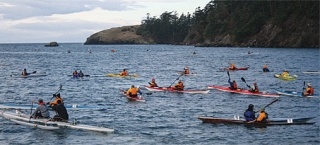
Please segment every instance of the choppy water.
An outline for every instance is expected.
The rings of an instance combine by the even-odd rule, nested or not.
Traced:
[[[0,51],[0,93],[1,103],[31,104],[31,101],[40,98],[48,101],[59,85],[63,85],[62,96],[66,104],[78,104],[103,107],[105,109],[95,110],[69,110],[70,119],[76,118],[83,124],[102,126],[115,129],[115,134],[107,134],[67,129],[56,131],[46,131],[15,124],[0,117],[0,144],[154,144],[270,144],[319,144],[319,98],[281,97],[279,101],[270,106],[266,110],[271,118],[280,117],[305,117],[316,116],[314,125],[280,126],[272,126],[265,128],[250,128],[239,125],[215,125],[202,123],[197,117],[202,115],[231,118],[235,115],[242,115],[248,104],[255,104],[257,109],[271,102],[272,98],[261,97],[233,94],[212,90],[207,94],[188,94],[156,93],[145,95],[146,103],[129,102],[119,93],[119,89],[127,89],[132,85],[146,85],[154,76],[159,86],[168,86],[173,83],[178,76],[177,72],[188,66],[191,72],[197,73],[197,76],[180,77],[185,83],[186,89],[204,89],[209,85],[228,85],[227,81],[228,77],[226,72],[220,72],[219,69],[226,67],[233,61],[238,67],[250,65],[249,70],[245,71],[230,72],[231,78],[236,80],[239,87],[246,87],[240,78],[244,77],[249,85],[254,81],[258,82],[259,89],[273,93],[277,89],[296,91],[302,91],[304,81],[312,83],[319,95],[319,74],[303,74],[302,71],[319,71],[319,49],[267,48],[200,48],[189,46],[157,45],[115,45],[85,46],[81,44],[60,44],[60,47],[43,47],[43,44],[0,44]],[[129,69],[129,73],[137,73],[141,77],[133,79],[126,79],[105,77],[105,73],[117,73],[125,68]],[[9,75],[21,72],[24,67],[30,72],[47,73],[47,77],[29,78],[13,78]],[[288,69],[292,74],[298,75],[298,80],[287,82],[276,79],[272,76],[284,69]],[[73,79],[68,76],[76,69],[94,76],[82,79]],[[274,72],[266,73],[261,72],[263,64],[267,64]],[[249,50],[255,53],[250,55],[246,54]],[[117,52],[110,52],[113,48]],[[88,53],[89,48],[93,53]],[[72,53],[67,53],[68,49]]]

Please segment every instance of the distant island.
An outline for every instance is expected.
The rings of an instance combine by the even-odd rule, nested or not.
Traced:
[[[142,21],[141,25],[130,26],[126,26],[104,30],[96,33],[87,38],[85,45],[110,44],[164,44],[187,45],[192,45],[202,47],[210,46],[229,47],[281,47],[304,48],[319,48],[319,1],[210,1],[203,9],[197,8],[193,14],[182,14],[178,16],[177,12],[165,12],[158,18],[154,16],[152,17],[148,13],[146,19]]]
[[[59,46],[57,42],[50,42],[50,43],[43,45],[46,47],[55,47]]]

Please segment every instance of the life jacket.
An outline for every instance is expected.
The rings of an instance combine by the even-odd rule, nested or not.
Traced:
[[[232,87],[234,88],[232,89],[237,89],[237,85],[236,82],[234,82]]]
[[[76,77],[78,76],[78,72],[74,71],[76,72],[73,72],[73,76]]]
[[[25,71],[23,71],[22,74],[24,76],[28,75],[29,74]]]
[[[127,76],[128,74],[128,72],[126,71],[124,71],[120,73],[120,76]]]
[[[155,82],[151,82],[150,85],[150,87],[158,87],[158,86]]]
[[[189,74],[189,69],[184,69],[184,74]]]
[[[309,95],[314,95],[314,88],[312,87],[308,87],[306,90],[306,91],[308,94]]]
[[[258,115],[257,120],[257,121],[261,122],[262,121],[266,121],[268,118],[268,114],[266,112],[262,112]]]
[[[231,64],[230,69],[231,70],[235,70],[236,68],[234,64]]]
[[[184,86],[182,82],[181,82],[177,84],[176,83],[175,88],[177,90],[183,90],[184,88]]]
[[[127,92],[128,95],[131,96],[137,96],[138,90],[138,88],[133,87],[135,88],[130,88]]]
[[[58,100],[62,101],[61,102],[62,105],[63,103],[63,102],[62,98],[57,98],[52,102],[50,102],[50,106],[53,106],[58,104]]]

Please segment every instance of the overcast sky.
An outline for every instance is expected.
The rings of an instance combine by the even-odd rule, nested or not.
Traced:
[[[84,43],[90,35],[103,30],[111,28],[132,25],[140,25],[142,20],[146,18],[147,12],[151,16],[155,16],[159,17],[163,12],[177,11],[178,15],[188,13],[192,14],[198,6],[203,9],[210,0],[0,0],[0,43],[46,43],[52,41],[57,41],[58,43],[69,42],[77,42]]]

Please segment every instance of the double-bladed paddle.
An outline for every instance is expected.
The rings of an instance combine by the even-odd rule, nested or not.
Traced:
[[[172,82],[168,88],[169,88],[178,80],[180,80],[178,79],[184,74],[180,74],[178,77],[178,78],[177,78]]]
[[[249,89],[250,87],[246,82],[246,80],[242,77],[241,76],[241,80],[246,84]]]

